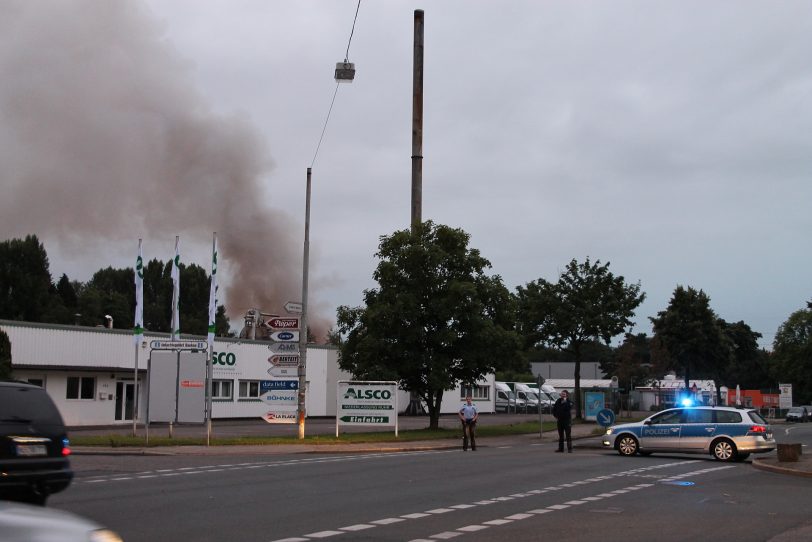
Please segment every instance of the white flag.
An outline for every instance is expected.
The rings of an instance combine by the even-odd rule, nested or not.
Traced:
[[[178,340],[180,336],[179,309],[180,281],[180,273],[179,236],[176,236],[175,251],[175,256],[173,262],[171,273],[173,284],[172,310],[171,333],[172,340]]]
[[[213,238],[213,248],[211,272],[208,323],[208,331],[207,336],[210,353],[213,349],[213,345],[216,328],[216,324],[217,296],[217,273],[218,253],[217,249],[216,232]]]
[[[134,271],[135,289],[135,305],[134,326],[133,331],[135,344],[138,345],[143,338],[144,331],[143,326],[143,269],[142,246],[142,240],[139,239],[137,260]]]

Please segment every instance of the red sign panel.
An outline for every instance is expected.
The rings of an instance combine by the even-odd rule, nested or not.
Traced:
[[[294,330],[299,328],[299,318],[295,317],[280,317],[276,318],[272,318],[267,321],[267,325],[273,329],[288,330]]]

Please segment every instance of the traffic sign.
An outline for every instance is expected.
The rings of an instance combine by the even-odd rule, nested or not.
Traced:
[[[284,331],[276,331],[270,334],[270,339],[274,341],[281,342],[299,342],[299,331],[295,330],[291,331],[286,330]]]
[[[260,383],[260,394],[264,394],[272,390],[298,390],[298,380],[262,380]]]
[[[268,360],[273,366],[282,367],[297,367],[301,358],[297,355],[274,355],[268,358]]]
[[[597,413],[596,417],[597,423],[603,427],[608,427],[612,425],[615,420],[615,416],[614,412],[610,409],[602,409]]]
[[[299,354],[299,344],[295,342],[281,342],[279,343],[272,343],[268,345],[268,349],[273,353],[278,354]]]
[[[282,411],[297,410],[298,394],[298,390],[272,390],[265,394],[260,396],[261,401],[273,406],[277,410]]]
[[[270,328],[277,330],[292,330],[299,329],[299,317],[276,317],[268,320],[266,323]]]
[[[273,366],[267,370],[267,373],[273,377],[280,378],[294,378],[298,376],[298,367],[283,367]]]
[[[302,303],[298,302],[288,301],[284,306],[285,311],[289,313],[300,314],[303,312],[303,307]]]
[[[206,350],[208,346],[207,341],[181,340],[152,340],[150,343],[150,348],[154,350]]]

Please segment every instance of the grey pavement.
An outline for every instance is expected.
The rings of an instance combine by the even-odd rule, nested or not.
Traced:
[[[75,446],[71,448],[76,455],[194,455],[200,456],[245,455],[276,455],[318,453],[370,453],[456,449],[462,447],[458,438],[431,440],[375,442],[371,443],[322,443],[204,446],[107,447],[103,446]],[[213,421],[212,437],[262,436],[297,436],[298,428],[294,425],[271,425],[262,421],[244,420]],[[795,476],[812,477],[812,455],[801,455],[796,462],[779,462],[776,452],[755,456],[751,464],[757,469]],[[478,447],[492,447],[557,442],[555,431],[545,431],[540,440],[538,433],[492,437],[477,437]],[[592,423],[576,423],[572,429],[575,453],[580,449],[603,449],[597,424]],[[514,424],[538,420],[538,414],[489,414],[480,416],[479,426]],[[132,435],[132,425],[127,426],[77,427],[69,429],[69,435]],[[335,435],[335,422],[333,418],[307,419],[305,427],[306,435]],[[423,429],[428,426],[428,418],[424,416],[400,416],[398,430]],[[173,427],[173,436],[186,436],[205,437],[206,427],[199,425],[181,425]],[[459,428],[459,422],[455,415],[440,417],[440,427],[448,429]],[[150,425],[150,435],[166,437],[170,429],[165,425]],[[342,433],[380,431],[381,429],[362,427],[346,431],[342,428]],[[145,429],[139,424],[137,434],[143,436]],[[631,413],[641,419],[648,413]],[[544,415],[545,422],[551,421],[551,416]]]

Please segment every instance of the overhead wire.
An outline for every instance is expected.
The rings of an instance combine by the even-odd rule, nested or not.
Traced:
[[[340,83],[337,82],[323,127],[310,167],[313,168],[319,152],[327,127],[335,102]],[[344,59],[348,63],[350,47],[355,28],[360,7],[361,0],[358,0],[355,14]]]

